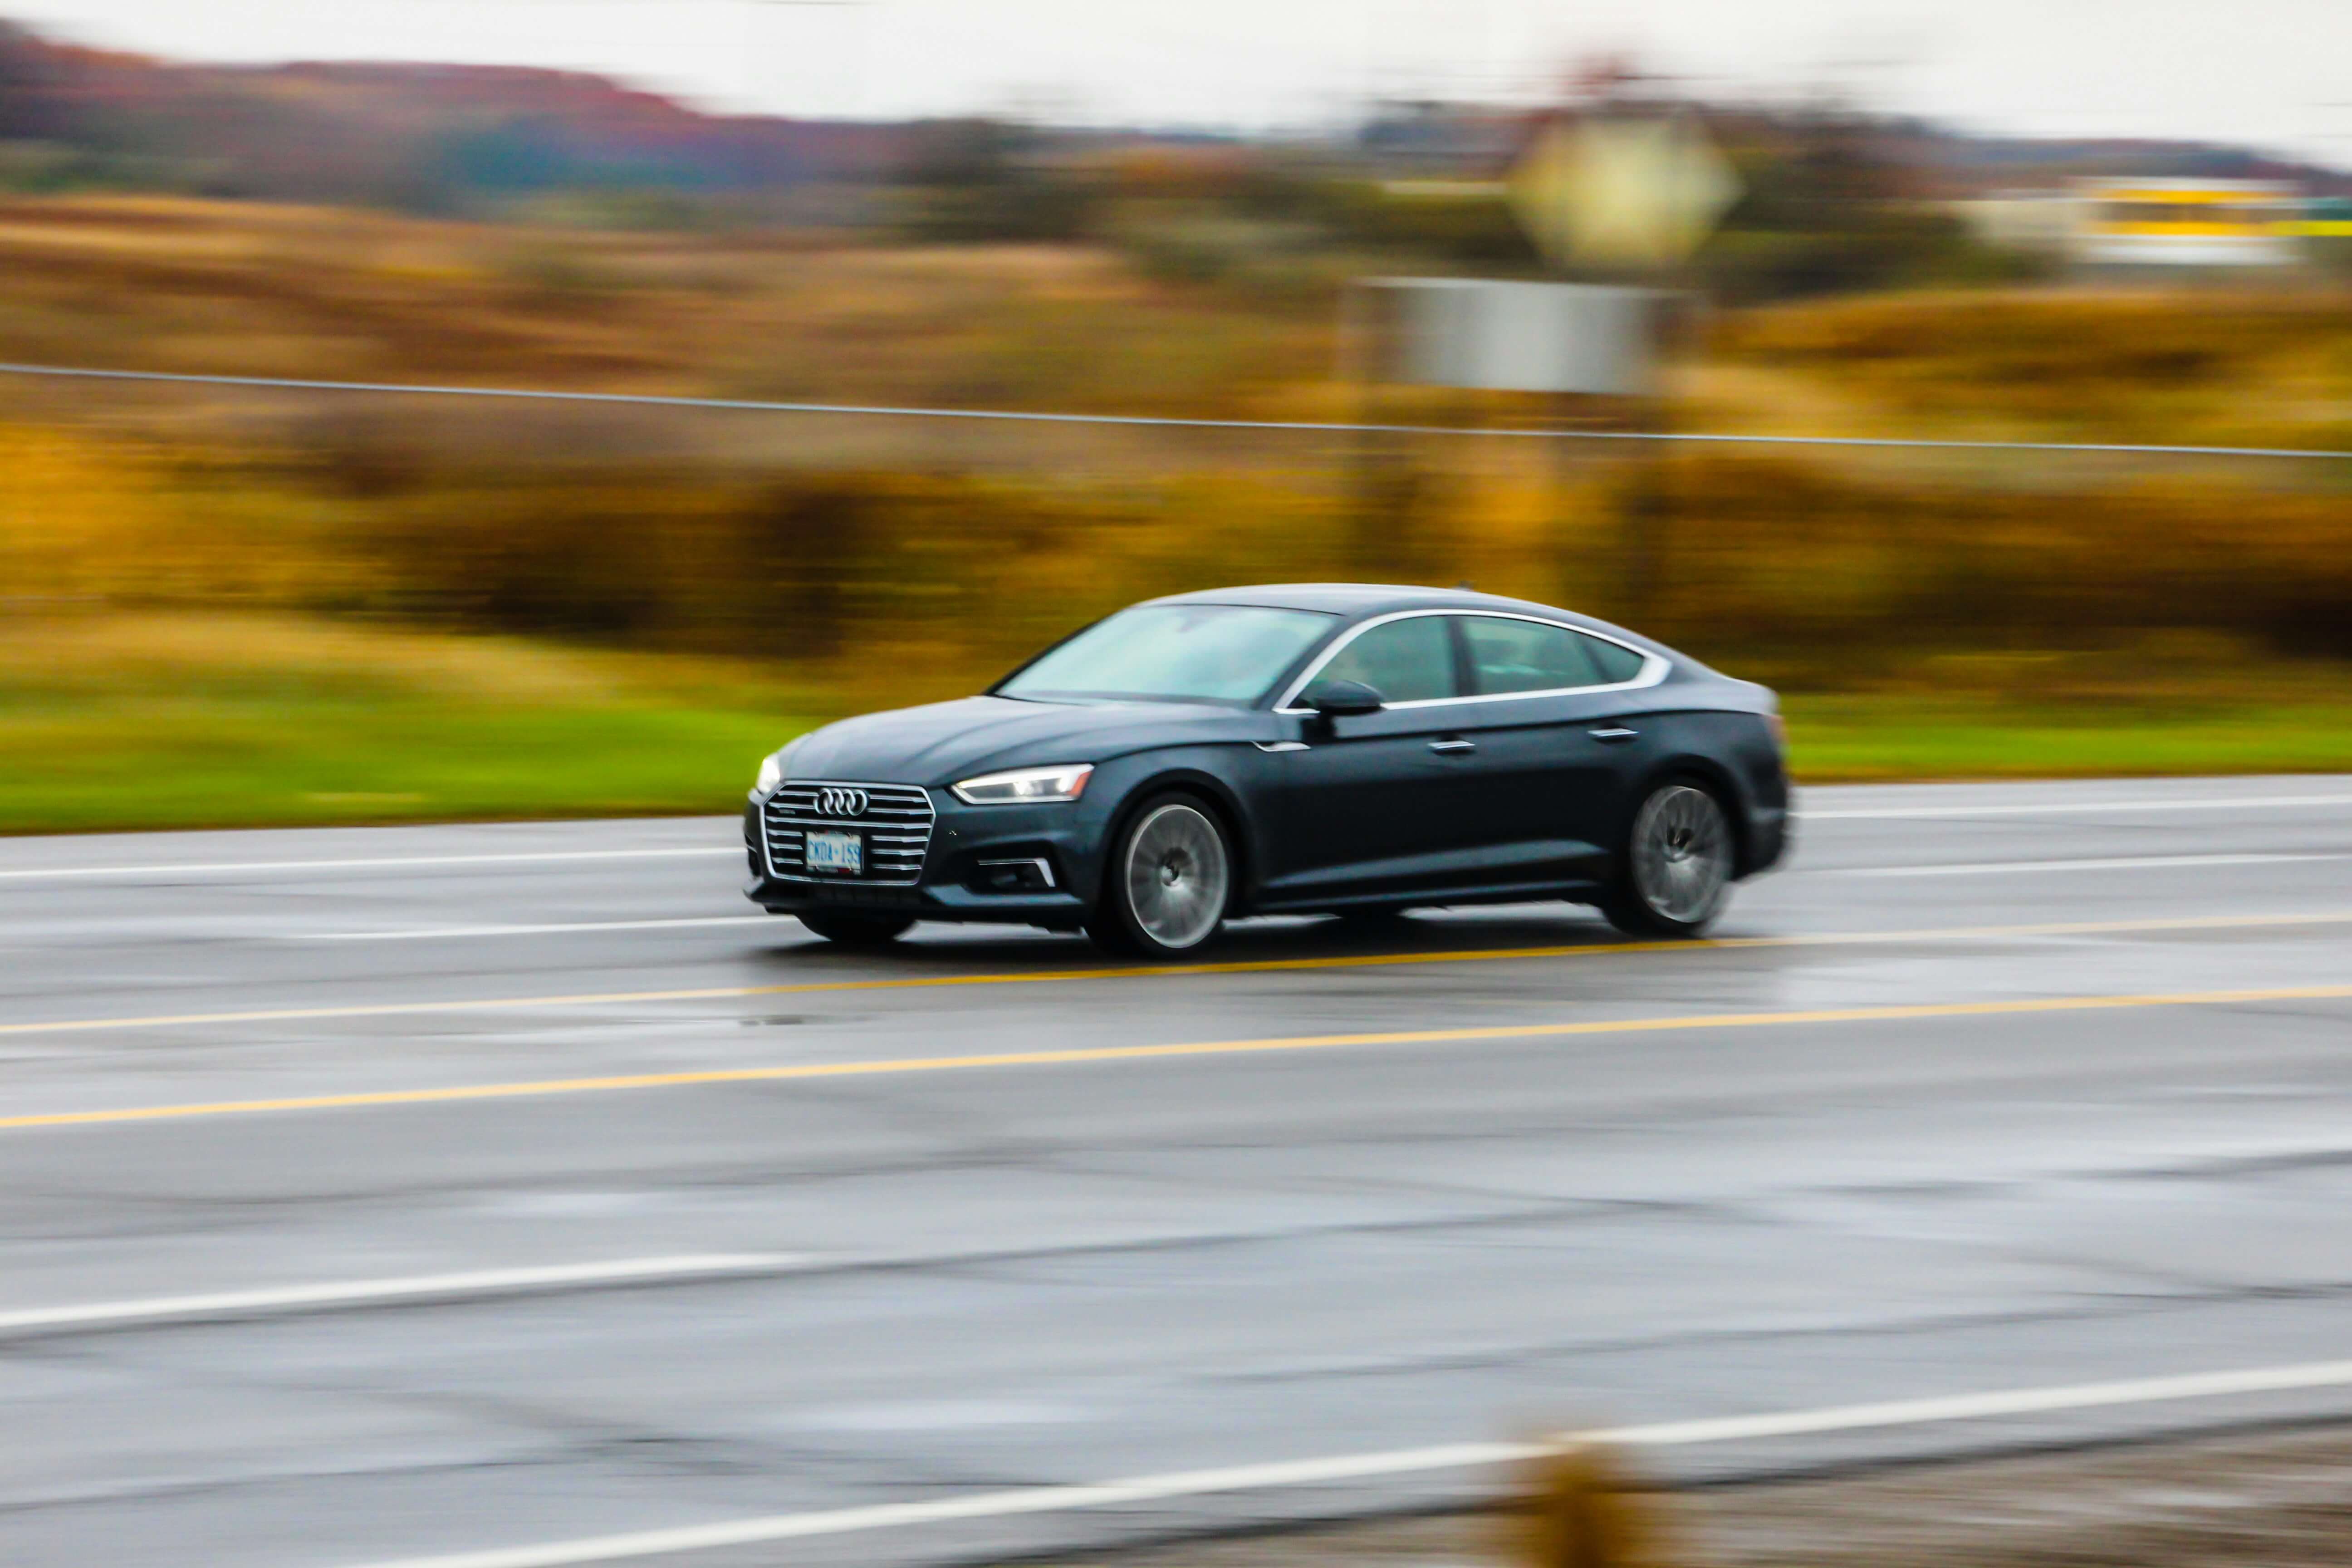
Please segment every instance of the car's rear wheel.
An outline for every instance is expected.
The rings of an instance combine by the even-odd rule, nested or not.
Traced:
[[[1087,929],[1097,943],[1112,951],[1151,957],[1176,957],[1198,948],[1216,934],[1231,899],[1233,857],[1225,833],[1212,810],[1190,795],[1170,795],[1153,798],[1136,813],[1114,846],[1099,905]]]
[[[914,924],[913,917],[877,915],[836,911],[802,913],[798,918],[805,928],[819,937],[845,947],[879,947],[893,942]]]
[[[1734,864],[1734,843],[1729,821],[1717,795],[1693,780],[1674,780],[1655,787],[1642,802],[1620,859],[1617,879],[1601,910],[1616,928],[1636,935],[1683,938],[1700,936],[1727,904]]]

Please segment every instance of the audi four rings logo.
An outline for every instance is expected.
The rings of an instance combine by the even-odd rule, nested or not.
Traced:
[[[827,786],[818,791],[817,803],[820,812],[828,816],[838,817],[855,817],[864,815],[869,807],[870,796],[866,791],[851,787]]]

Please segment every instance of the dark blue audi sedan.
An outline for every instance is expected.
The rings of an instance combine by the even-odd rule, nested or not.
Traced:
[[[979,697],[841,721],[801,738],[766,760],[746,816],[751,900],[839,943],[884,943],[919,920],[1019,923],[1076,931],[1121,953],[1174,957],[1200,948],[1228,918],[1267,913],[1375,914],[1418,907],[1555,900],[1594,905],[1620,929],[1650,936],[1696,936],[1722,911],[1732,883],[1774,865],[1788,843],[1789,791],[1776,696],[1627,630],[1559,609],[1465,591],[1350,584],[1232,588],[1152,600],[1110,616],[1047,649]]]

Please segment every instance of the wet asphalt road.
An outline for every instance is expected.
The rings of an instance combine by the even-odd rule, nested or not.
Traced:
[[[1814,790],[1793,868],[1741,889],[1721,946],[1627,949],[1583,910],[1537,909],[1426,916],[1370,935],[1301,921],[1236,927],[1200,973],[1110,974],[1074,939],[927,926],[888,955],[845,955],[742,905],[732,819],[0,841],[0,1563],[336,1568],[719,1521],[1512,1436],[1564,1421],[1675,1419],[2352,1357],[2352,778]],[[853,1534],[666,1558],[688,1564],[938,1562],[1274,1516],[1427,1503],[1486,1478],[1440,1469],[1363,1481]],[[1658,1457],[1685,1475],[2352,1409],[2341,1388],[1699,1446]],[[678,1082],[678,1076],[798,1068],[840,1071]],[[1675,1028],[1519,1031],[1666,1019]],[[1277,1047],[1107,1056],[1129,1047]]]

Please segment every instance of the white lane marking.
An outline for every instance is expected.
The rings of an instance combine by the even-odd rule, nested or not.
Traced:
[[[740,858],[744,851],[740,845],[617,850],[561,851],[278,861],[51,868],[0,871],[0,879],[21,880],[130,877],[172,878],[181,876],[292,872],[645,859],[721,856]]]
[[[1522,1462],[1548,1451],[1539,1444],[1472,1443],[1164,1474],[1094,1483],[1003,1490],[926,1501],[795,1513],[373,1563],[362,1568],[557,1568],[749,1544],[939,1522],[1095,1509],[1132,1502]],[[2255,1394],[2352,1385],[2352,1361],[2335,1362],[1836,1406],[1811,1410],[1653,1424],[1563,1435],[1562,1441],[1591,1441],[1635,1447],[1674,1447]]]
[[[2273,854],[2201,855],[2048,860],[2022,862],[1987,862],[1823,869],[1811,874],[1832,877],[1885,879],[2166,868],[2337,861],[2352,859],[2352,854]]]
[[[513,925],[491,925],[380,931],[288,933],[278,940],[296,942],[345,942],[417,941],[509,936],[775,924],[777,916],[762,915]]]
[[[559,1288],[689,1279],[770,1272],[793,1266],[801,1259],[780,1254],[712,1254],[650,1258],[602,1262],[347,1281],[0,1311],[0,1335],[320,1310],[411,1301],[515,1295]]]
[[[2336,1361],[1834,1406],[1814,1410],[1663,1423],[1605,1430],[1583,1435],[1588,1440],[1651,1447],[1683,1446],[1850,1430],[1862,1430],[2287,1391],[2352,1386],[2352,1361]]]
[[[1159,1475],[1101,1483],[1034,1488],[933,1500],[791,1514],[367,1564],[363,1568],[550,1568],[929,1523],[1093,1509],[1163,1499],[1301,1485],[1401,1473],[1478,1467],[1523,1460],[1540,1452],[1530,1445],[1485,1443]]]
[[[1792,814],[1801,820],[1906,820],[2042,815],[2220,810],[2287,809],[2352,805],[2352,795],[2305,795],[2197,799],[2156,798],[2141,801],[2056,801],[2030,805],[2019,804],[1843,809],[1817,811],[1800,810]]]

